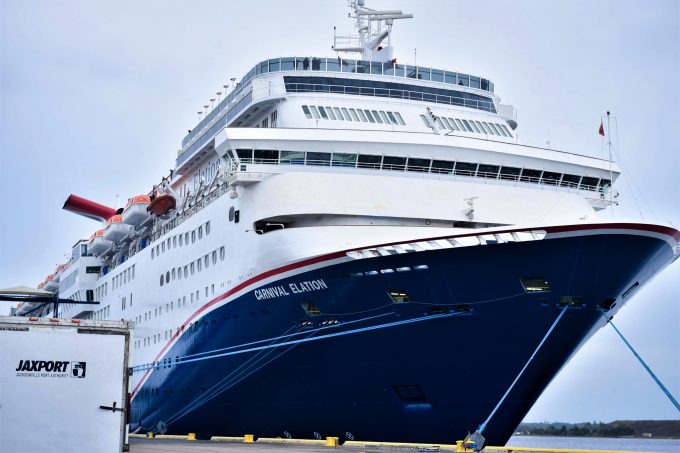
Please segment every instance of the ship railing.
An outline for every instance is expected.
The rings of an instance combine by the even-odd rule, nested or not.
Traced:
[[[356,95],[380,97],[428,102],[466,107],[484,111],[495,112],[495,107],[493,102],[483,101],[458,97],[407,90],[366,87],[358,87],[341,85],[298,83],[286,83],[286,92],[292,92],[307,93],[311,92],[316,93],[324,93],[350,95]]]

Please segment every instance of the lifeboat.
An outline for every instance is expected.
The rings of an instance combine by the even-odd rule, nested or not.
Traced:
[[[103,238],[109,241],[115,242],[124,239],[129,233],[131,228],[132,227],[122,222],[122,215],[115,215],[108,219],[103,230]]]
[[[176,202],[175,198],[168,194],[164,194],[162,195],[156,196],[146,209],[153,214],[157,216],[161,216],[165,215],[170,211],[176,208]]]
[[[122,213],[122,221],[126,224],[135,226],[139,225],[149,218],[150,214],[148,213],[147,208],[151,203],[150,197],[146,195],[140,195],[129,198],[127,204]]]
[[[44,288],[46,290],[52,292],[53,292],[59,289],[58,281],[55,281],[54,276],[54,274],[49,274],[46,278]]]
[[[113,243],[103,237],[104,230],[100,229],[93,233],[90,237],[88,245],[88,251],[96,256],[98,256],[102,253],[110,248]]]

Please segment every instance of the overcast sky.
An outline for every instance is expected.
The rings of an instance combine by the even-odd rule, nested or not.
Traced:
[[[60,209],[70,192],[110,205],[146,191],[173,167],[182,136],[196,124],[197,112],[232,77],[242,77],[256,62],[270,57],[302,55],[330,56],[334,24],[341,34],[352,30],[344,0],[246,1],[0,1],[0,190],[3,210],[0,225],[0,287],[38,283],[59,264],[77,239],[89,236],[99,225]],[[520,142],[602,157],[598,126],[606,109],[619,119],[616,159],[625,171],[618,184],[622,202],[613,215],[664,221],[680,227],[680,148],[677,141],[680,128],[680,1],[441,1],[367,0],[369,7],[414,13],[415,19],[396,23],[394,34],[395,55],[401,63],[413,63],[416,48],[418,64],[476,74],[492,80],[502,101],[518,108]],[[608,326],[597,333],[560,373],[527,416],[527,421],[555,420],[676,419],[680,416]],[[614,320],[674,395],[680,399],[680,265],[677,261],[634,297]]]

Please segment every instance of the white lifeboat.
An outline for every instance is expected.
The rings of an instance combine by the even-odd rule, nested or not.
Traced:
[[[129,233],[132,227],[122,222],[122,215],[115,215],[108,219],[103,230],[103,238],[109,241],[115,242],[124,239]]]
[[[53,292],[57,290],[58,290],[59,286],[57,281],[55,281],[54,276],[54,274],[49,274],[46,278],[44,288],[47,291]]]
[[[98,256],[110,248],[113,243],[103,237],[104,230],[100,229],[93,233],[90,238],[88,245],[88,251],[96,256]]]
[[[129,225],[138,226],[150,217],[150,215],[147,211],[147,208],[151,202],[149,195],[138,195],[129,199],[125,208],[122,214],[122,221]]]

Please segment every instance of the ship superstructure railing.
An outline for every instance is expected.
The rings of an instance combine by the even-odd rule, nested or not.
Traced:
[[[336,72],[355,74],[369,74],[436,82],[487,91],[493,93],[495,88],[491,81],[477,76],[440,69],[399,64],[391,62],[380,62],[335,58],[303,57],[282,57],[262,61],[251,68],[229,94],[202,119],[182,141],[183,148],[195,137],[201,135],[204,128],[239,96],[250,80],[259,75],[275,72],[287,71]]]
[[[436,103],[466,107],[485,111],[495,113],[495,107],[493,102],[430,93],[408,90],[367,87],[359,87],[339,85],[300,83],[286,83],[286,92],[309,93],[309,92],[318,93],[324,93],[350,95],[357,95],[378,97]]]
[[[297,165],[319,167],[338,167],[397,172],[460,176],[502,181],[526,183],[603,193],[607,192],[611,183],[608,179],[525,168],[477,163],[448,161],[419,158],[373,155],[362,155],[343,153],[325,153],[294,151],[255,150],[256,155],[258,152],[277,155],[277,157],[258,157],[252,154],[254,150],[237,150],[242,172],[247,170],[243,165],[251,164],[266,165]],[[247,157],[249,151],[251,157]]]

